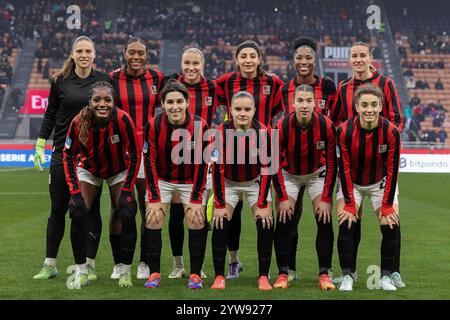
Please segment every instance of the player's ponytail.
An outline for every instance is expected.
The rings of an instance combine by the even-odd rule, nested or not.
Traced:
[[[71,53],[67,59],[65,61],[61,69],[60,69],[52,76],[52,80],[55,81],[60,77],[64,78],[62,79],[66,79],[69,77],[70,73],[75,67],[75,62],[72,56],[73,51],[77,43],[81,41],[86,41],[90,42],[94,50],[95,50],[94,44],[92,40],[89,37],[85,36],[81,36],[77,38],[76,38],[73,43]]]

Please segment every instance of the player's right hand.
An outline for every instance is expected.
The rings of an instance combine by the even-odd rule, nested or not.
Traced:
[[[213,213],[213,223],[216,229],[223,229],[223,221],[224,219],[228,219],[227,212],[226,208],[215,208],[214,212]]]
[[[35,168],[42,172],[44,170],[43,169],[42,165],[45,164],[45,148],[46,140],[41,138],[38,138],[36,142],[35,148],[34,163]]]

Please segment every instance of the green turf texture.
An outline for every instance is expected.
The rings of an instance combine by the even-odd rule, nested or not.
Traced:
[[[0,299],[193,299],[197,300],[214,299],[423,299],[449,299],[450,257],[449,253],[450,243],[450,174],[401,174],[399,179],[400,191],[399,201],[402,226],[402,256],[401,265],[402,277],[408,286],[395,292],[384,292],[380,290],[369,290],[365,283],[369,276],[366,272],[368,265],[379,265],[379,258],[381,235],[377,220],[365,200],[365,216],[362,227],[362,238],[359,251],[358,265],[359,281],[354,286],[354,292],[321,292],[317,286],[317,261],[315,249],[316,226],[308,199],[305,205],[299,231],[300,237],[297,261],[297,269],[300,279],[292,283],[289,289],[260,292],[257,288],[256,228],[247,206],[244,206],[240,256],[245,268],[238,281],[227,281],[226,291],[215,291],[210,289],[213,279],[213,269],[211,249],[211,233],[209,233],[205,264],[208,277],[204,282],[204,289],[193,291],[186,288],[187,279],[173,280],[167,278],[172,266],[171,252],[167,231],[167,218],[163,230],[162,275],[161,287],[156,290],[142,288],[145,281],[135,279],[140,249],[140,235],[132,269],[134,287],[127,289],[118,288],[118,281],[109,279],[113,264],[108,235],[109,205],[109,195],[104,193],[102,199],[103,232],[96,262],[99,280],[83,290],[70,290],[66,289],[67,267],[73,263],[69,234],[70,220],[66,218],[66,232],[59,251],[58,262],[59,277],[48,281],[40,281],[31,279],[40,269],[45,257],[45,235],[50,206],[48,190],[48,169],[41,173],[31,169],[16,169],[0,168],[0,275]],[[336,246],[337,224],[334,218],[335,246],[333,262],[335,276],[340,274]],[[184,253],[185,267],[189,272],[189,262],[186,230]],[[271,267],[271,282],[275,280],[277,273],[276,263],[273,255]]]

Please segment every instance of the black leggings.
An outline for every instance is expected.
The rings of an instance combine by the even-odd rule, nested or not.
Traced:
[[[46,246],[46,258],[56,258],[59,250],[60,244],[64,235],[65,227],[65,217],[68,210],[68,206],[71,195],[65,177],[64,168],[62,164],[52,164],[50,170],[49,185],[49,189],[51,201],[51,210],[47,225]],[[86,254],[88,258],[95,259],[98,249],[102,228],[102,224],[100,212],[100,203],[101,189],[98,195],[92,205],[87,223],[88,236],[87,239],[87,250]]]

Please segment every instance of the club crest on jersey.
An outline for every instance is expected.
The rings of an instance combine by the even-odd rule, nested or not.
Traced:
[[[379,153],[385,153],[387,150],[387,145],[385,144],[383,144],[379,146]]]
[[[211,161],[213,162],[217,162],[219,158],[219,151],[215,149],[214,149],[211,154]]]
[[[325,149],[325,141],[317,141],[316,146],[317,150],[320,150]]]
[[[119,136],[116,134],[111,136],[110,135],[110,140],[112,144],[115,144],[119,142],[120,140]]]
[[[72,142],[72,140],[68,137],[67,136],[65,143],[65,147],[66,149],[70,149]]]
[[[147,153],[148,151],[148,143],[146,142],[144,142],[143,147],[143,153]]]
[[[317,105],[319,109],[325,109],[326,103],[327,102],[323,99],[317,99]]]
[[[152,94],[156,95],[157,93],[157,88],[154,84],[153,86],[152,84],[151,89]]]
[[[213,102],[213,100],[211,96],[206,96],[204,100],[204,104],[207,106],[212,106]]]
[[[264,85],[263,88],[263,94],[265,95],[269,95],[271,91],[271,87],[268,85]]]

